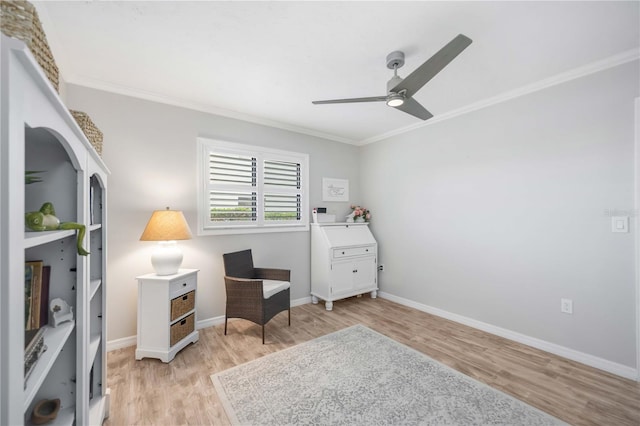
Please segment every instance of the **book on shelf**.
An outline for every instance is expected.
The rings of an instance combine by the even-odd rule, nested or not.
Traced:
[[[42,261],[27,261],[26,265],[31,267],[31,280],[30,284],[25,282],[25,286],[30,286],[30,305],[28,308],[28,321],[25,330],[39,329],[40,325],[41,299],[42,279],[43,269],[44,265]],[[27,309],[26,302],[25,303],[25,309]]]
[[[48,325],[49,319],[49,292],[50,280],[51,266],[44,265],[42,273],[42,282],[40,296],[40,316],[39,327],[44,327],[42,326]]]
[[[24,371],[25,389],[26,387],[26,382],[42,353],[46,351],[47,347],[44,343],[44,328],[39,328],[25,331],[25,337],[24,344],[25,348],[24,357]]]
[[[27,263],[25,264],[24,291],[24,299],[25,307],[24,305],[25,323],[25,330],[31,330],[31,320],[32,322],[31,313],[32,286],[33,276],[33,266]]]

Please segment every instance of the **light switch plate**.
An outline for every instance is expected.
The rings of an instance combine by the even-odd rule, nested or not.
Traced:
[[[612,223],[612,232],[617,233],[625,233],[629,232],[629,217],[627,216],[613,216],[611,217]]]

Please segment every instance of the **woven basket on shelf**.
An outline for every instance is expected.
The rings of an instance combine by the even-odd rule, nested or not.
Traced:
[[[0,28],[1,32],[8,36],[22,40],[27,45],[37,61],[54,87],[57,92],[59,89],[59,72],[49,46],[35,7],[27,1],[19,0],[0,0]]]
[[[195,303],[195,290],[171,300],[171,311],[170,320],[172,321],[176,319],[190,311],[194,309]]]
[[[102,156],[103,134],[96,126],[91,119],[88,114],[80,111],[70,110],[72,115],[80,127],[91,144],[99,155]]]
[[[194,331],[194,315],[193,313],[181,320],[170,326],[170,346],[174,346],[174,345]]]

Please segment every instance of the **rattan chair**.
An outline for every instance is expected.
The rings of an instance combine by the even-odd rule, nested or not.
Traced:
[[[290,270],[267,268],[257,268],[253,266],[252,251],[250,249],[238,252],[223,254],[225,272],[226,302],[225,327],[224,334],[227,335],[227,318],[240,318],[248,320],[262,326],[262,343],[265,344],[265,324],[277,314],[286,310],[288,311],[288,323],[291,324],[290,300]]]

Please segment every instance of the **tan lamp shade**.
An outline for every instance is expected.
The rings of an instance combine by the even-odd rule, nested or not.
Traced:
[[[160,241],[183,240],[191,239],[192,235],[189,227],[182,212],[180,211],[171,210],[167,209],[154,211],[146,226],[140,238],[141,241]]]

